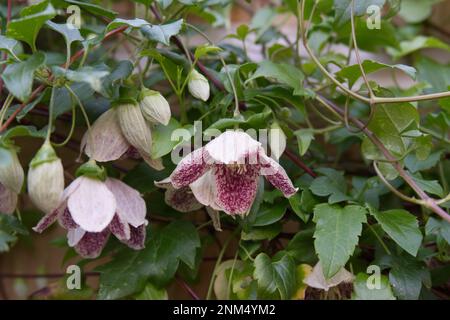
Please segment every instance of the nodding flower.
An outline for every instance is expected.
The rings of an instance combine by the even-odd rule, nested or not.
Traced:
[[[146,233],[146,226],[148,222],[146,218],[146,204],[140,194],[134,189],[117,179],[95,176],[91,174],[84,174],[75,179],[65,190],[57,208],[43,217],[34,230],[40,233],[57,220],[63,228],[67,229],[68,244],[76,250],[84,258],[95,258],[99,256],[111,233],[119,240],[135,250],[144,248]]]
[[[175,190],[189,186],[196,199],[202,204],[217,210],[221,210],[230,215],[244,215],[248,213],[254,201],[257,191],[259,176],[264,176],[275,187],[282,191],[285,197],[289,197],[297,192],[285,171],[275,160],[267,156],[261,144],[243,132],[233,130],[225,132],[201,148],[197,149],[182,159],[170,176],[170,181]]]

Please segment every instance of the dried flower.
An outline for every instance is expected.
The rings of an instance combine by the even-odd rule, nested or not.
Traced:
[[[206,206],[222,210],[229,214],[247,214],[255,198],[260,174],[264,175],[270,183],[283,192],[285,197],[290,197],[297,191],[283,168],[275,161],[266,155],[260,143],[255,140],[245,133],[237,131],[227,131],[204,146],[192,152],[181,161],[170,176],[171,183],[175,188],[190,187],[198,201]]]
[[[159,92],[147,89],[143,89],[140,95],[140,106],[142,113],[146,120],[150,122],[155,124],[160,123],[164,125],[168,125],[171,117],[171,110],[168,102]]]
[[[207,101],[209,99],[210,91],[209,83],[207,79],[201,74],[195,70],[192,70],[192,71],[189,77],[188,86],[189,91],[194,97],[203,101]]]
[[[99,256],[109,237],[110,233],[114,234],[118,239],[132,248],[138,250],[144,247],[146,232],[146,205],[140,194],[135,190],[119,180],[105,177],[104,171],[91,161],[81,167],[77,173],[82,174],[65,189],[60,203],[56,209],[43,217],[34,230],[40,233],[57,220],[68,232],[68,243],[82,256],[86,258],[94,258]]]
[[[27,181],[28,185],[28,194],[35,205],[41,210],[46,213],[53,211],[58,205],[62,196],[64,188],[64,171],[61,160],[57,156],[55,151],[49,142],[45,142],[30,163],[30,168],[28,172],[28,177]]]

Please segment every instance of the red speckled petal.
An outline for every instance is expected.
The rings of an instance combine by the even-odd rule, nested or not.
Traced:
[[[96,233],[90,232],[86,232],[84,235],[74,248],[78,254],[84,258],[97,258],[100,254],[106,244],[109,237],[110,233],[109,229],[106,229],[101,232]]]
[[[118,214],[116,214],[112,220],[109,226],[110,231],[121,241],[128,240],[130,239],[130,227],[128,223],[120,218]]]
[[[145,247],[146,231],[146,224],[144,224],[136,228],[132,227],[130,227],[130,239],[122,242],[124,243],[129,247],[135,250],[140,250],[144,248]]]
[[[247,214],[255,198],[258,184],[259,171],[260,169],[258,165],[241,165],[240,167],[236,167],[224,165],[216,165],[214,168],[214,172],[217,190],[217,204],[227,213],[232,215],[237,214]]]
[[[63,228],[68,229],[74,229],[79,227],[72,218],[72,217],[66,203],[65,208],[59,216],[58,219],[59,223]]]
[[[261,172],[272,185],[278,189],[283,193],[285,197],[289,197],[296,193],[298,189],[294,187],[292,182],[284,169],[281,165],[271,158],[263,154],[260,154]]]
[[[57,219],[61,217],[67,208],[67,203],[65,200],[62,205],[44,216],[33,229],[36,232],[41,233],[57,220]]]
[[[180,161],[176,168],[171,175],[170,179],[172,183],[175,188],[179,188],[187,186],[196,180],[200,177],[207,171],[209,167],[207,163],[207,159],[206,153],[203,148],[199,148],[192,152]]]
[[[178,211],[183,212],[189,212],[194,211],[200,209],[203,205],[199,203],[193,194],[189,187],[183,187],[179,189],[168,188],[165,193],[165,200],[166,204]]]

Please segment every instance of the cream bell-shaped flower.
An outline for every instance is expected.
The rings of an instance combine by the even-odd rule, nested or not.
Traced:
[[[28,189],[28,193],[33,203],[41,210],[46,213],[49,213],[56,209],[60,202],[64,189],[64,169],[61,161],[57,156],[55,151],[49,142],[47,140],[39,150],[30,163],[27,179]]]
[[[76,250],[83,258],[95,258],[99,256],[111,233],[131,248],[137,250],[144,248],[146,233],[146,204],[140,194],[134,189],[117,179],[107,178],[103,169],[99,168],[95,163],[91,161],[79,168],[81,175],[76,179],[65,189],[60,203],[56,209],[45,216],[40,221],[33,229],[40,233],[58,220],[62,227],[68,230],[68,244]]]
[[[12,214],[16,208],[19,193],[21,191],[24,180],[24,172],[19,160],[14,146],[0,145],[0,213]]]
[[[128,112],[122,108],[121,113],[122,121],[119,121],[119,105],[104,112],[93,124],[90,129],[85,134],[81,143],[81,150],[92,159],[101,162],[105,162],[117,160],[126,155],[133,154],[133,159],[137,155],[141,156],[150,166],[157,170],[164,169],[161,159],[152,159],[150,155],[151,145],[151,132],[142,115],[136,114],[137,126],[144,129],[134,128],[130,123],[132,116],[123,115]],[[132,111],[141,113],[140,109],[136,106]],[[123,129],[127,130],[125,135]],[[143,137],[139,137],[142,133]]]
[[[168,102],[158,91],[150,90],[145,88],[141,91],[140,96],[140,101],[139,103],[142,113],[146,120],[153,124],[162,124],[166,126],[169,122],[171,117],[171,110]]]
[[[209,99],[210,93],[210,88],[208,80],[201,74],[194,69],[189,75],[188,88],[189,91],[194,97],[203,101],[207,101]]]
[[[197,200],[205,206],[209,206],[216,210],[221,210],[231,215],[243,215],[248,213],[255,198],[257,190],[259,176],[263,175],[272,185],[282,191],[285,197],[289,197],[297,192],[285,171],[275,160],[267,156],[261,144],[246,133],[234,130],[225,132],[201,148],[197,149],[182,159],[170,176],[170,180],[174,188],[181,188],[189,186]]]

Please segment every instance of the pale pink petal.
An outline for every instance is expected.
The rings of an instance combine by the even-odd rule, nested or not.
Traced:
[[[18,195],[13,191],[7,188],[2,184],[0,182],[0,213],[8,214],[12,214],[15,210],[17,205]]]
[[[192,192],[197,200],[202,204],[206,206],[214,206],[216,201],[217,193],[216,187],[215,178],[211,170],[207,172],[202,176],[191,184],[190,185]]]
[[[130,238],[130,227],[128,223],[120,218],[118,214],[116,214],[111,222],[109,226],[109,229],[116,237],[117,238],[122,241],[131,239]]]
[[[125,241],[121,241],[124,243],[129,247],[135,250],[140,250],[144,248],[145,247],[146,231],[146,224],[144,224],[136,228],[132,227],[130,228],[131,234],[130,239]]]
[[[86,233],[83,229],[79,228],[75,228],[73,229],[69,229],[67,235],[68,241],[68,245],[71,247],[73,247],[78,244],[85,234]]]
[[[296,193],[298,189],[294,187],[292,182],[284,169],[280,164],[271,158],[267,156],[261,152],[259,156],[260,161],[261,165],[261,174],[264,175],[269,182],[283,193],[285,197],[289,197]]]
[[[106,229],[101,232],[95,233],[90,232],[86,232],[79,242],[75,245],[75,251],[79,254],[84,258],[97,258],[100,254],[106,244],[110,234],[109,229]]]
[[[259,166],[255,165],[243,165],[237,166],[215,165],[214,172],[217,190],[217,204],[227,213],[232,215],[237,214],[244,214],[248,213],[255,198],[258,184],[259,170]]]
[[[190,188],[188,187],[183,187],[179,189],[175,189],[172,187],[165,190],[165,200],[166,204],[178,211],[183,212],[189,212],[194,211],[199,209],[204,206],[197,201]]]
[[[114,195],[102,181],[96,179],[85,177],[81,177],[81,181],[79,187],[68,197],[68,207],[74,221],[83,229],[88,232],[101,232],[109,225],[116,211],[116,201]]]
[[[130,145],[127,141],[122,133],[122,131],[118,121],[117,113],[115,108],[111,108],[105,112],[95,121],[90,130],[87,131],[82,140],[81,147],[88,156],[97,161],[102,162],[117,160],[129,149]]]
[[[237,163],[244,164],[246,158],[250,155],[256,154],[261,146],[261,143],[253,139],[251,136],[244,132],[232,130],[233,131],[226,131],[210,142],[204,147],[206,152],[216,164],[232,164]],[[251,163],[256,165],[256,162]]]
[[[209,168],[207,161],[207,157],[203,147],[195,150],[182,159],[172,173],[170,177],[171,182],[175,188],[180,188],[188,185],[192,183],[204,174]]]
[[[146,212],[147,212],[145,201],[139,193],[139,192],[129,186],[121,181],[117,179],[112,178],[108,178],[105,182],[106,185],[113,194],[116,200],[117,207],[116,211],[121,219],[135,227],[142,225],[145,221]]]

